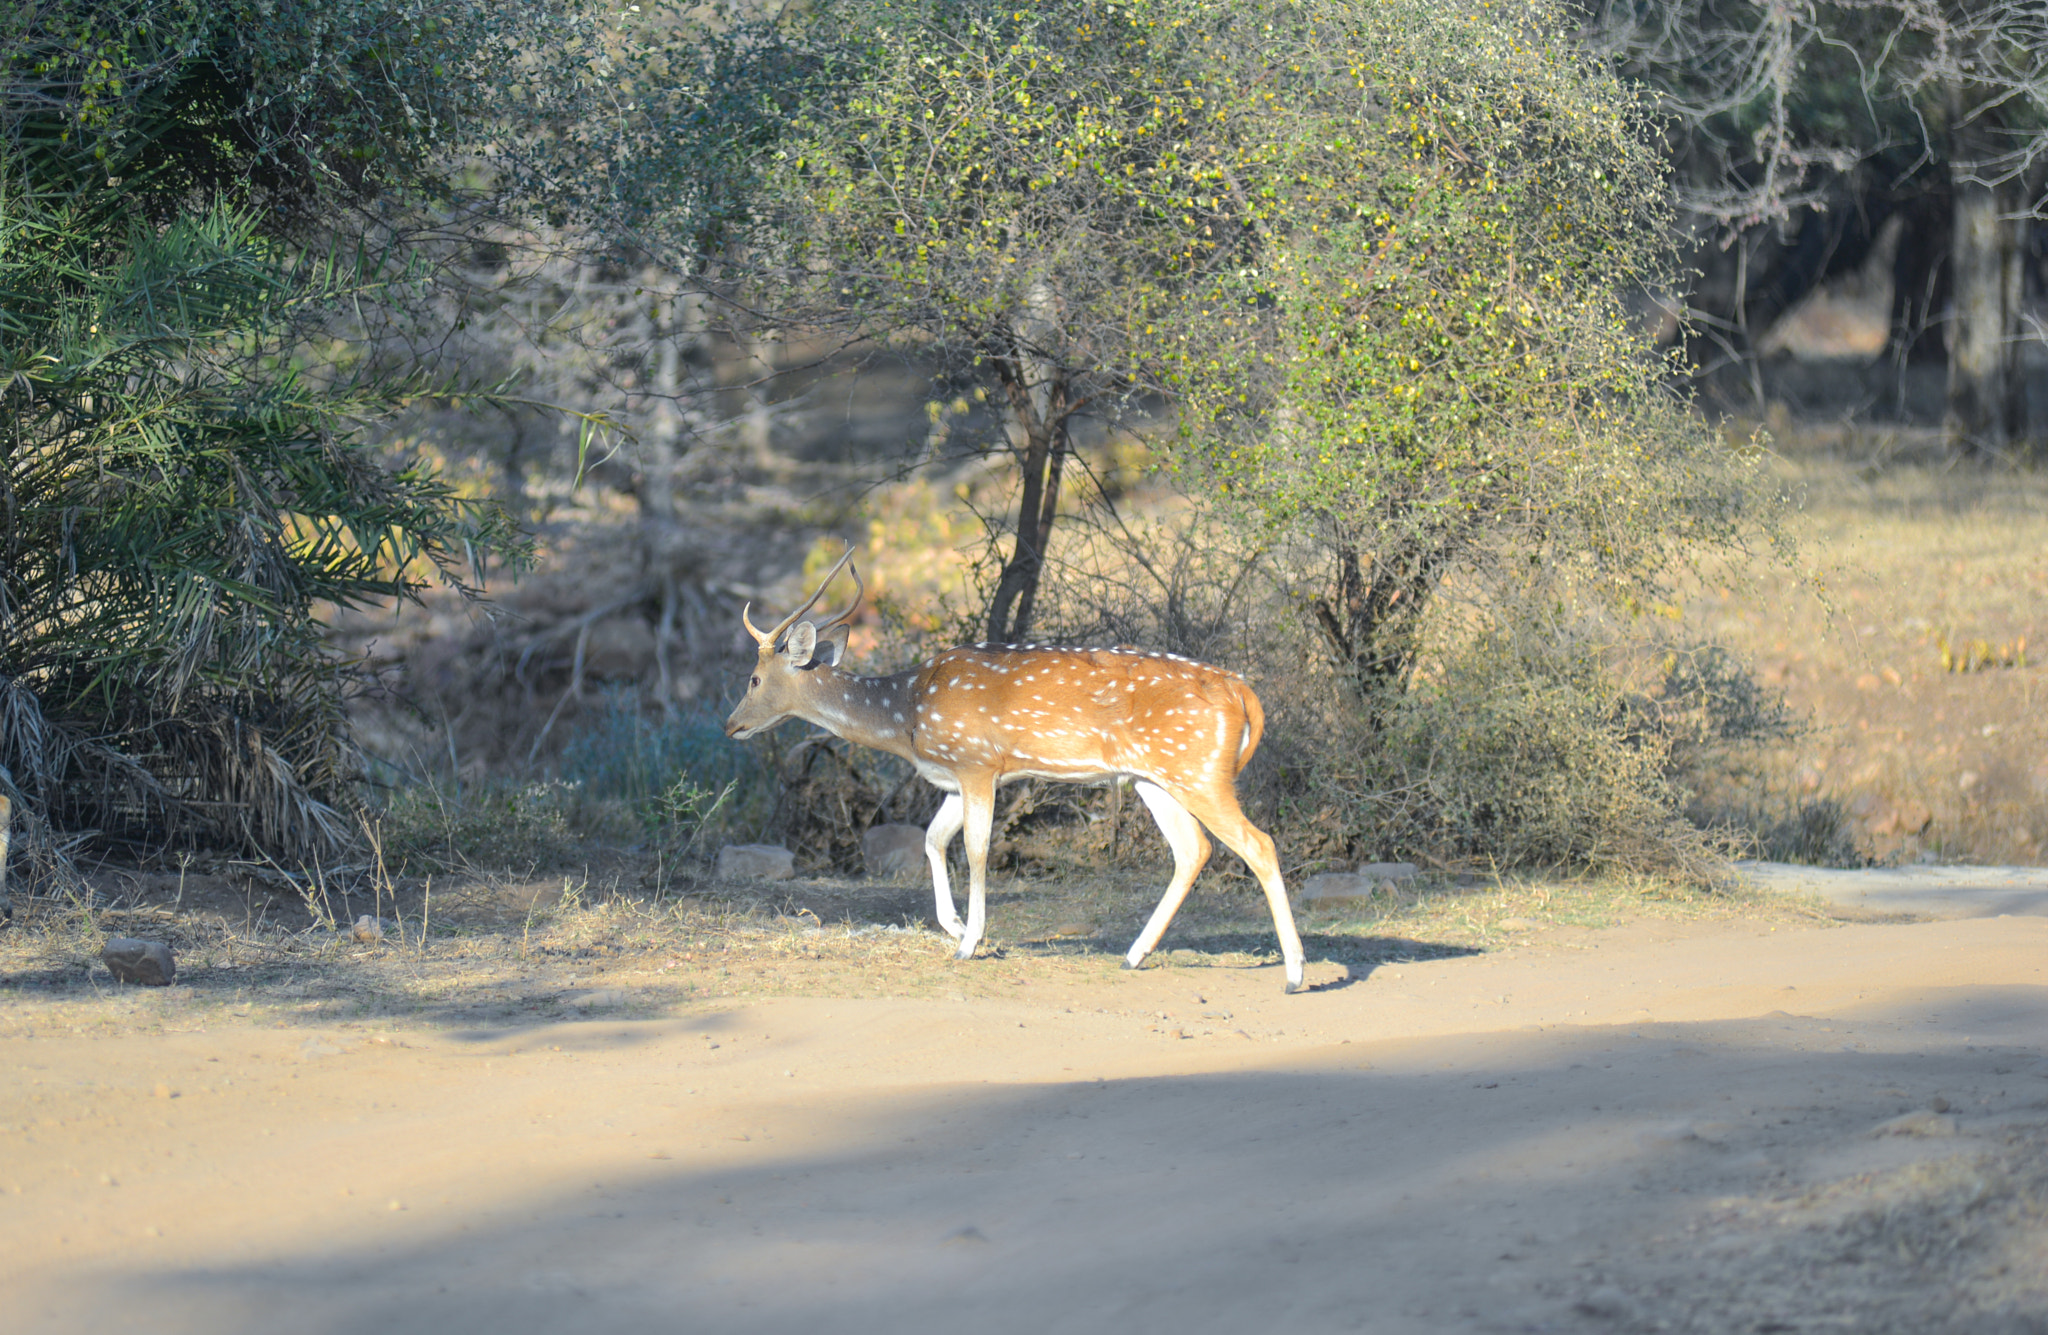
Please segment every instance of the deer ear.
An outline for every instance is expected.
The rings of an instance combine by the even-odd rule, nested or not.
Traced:
[[[791,628],[787,635],[784,652],[799,665],[809,665],[818,640],[816,629],[810,621],[801,621]]]
[[[810,666],[837,666],[845,651],[850,628],[842,625],[828,630],[818,637],[814,654]]]

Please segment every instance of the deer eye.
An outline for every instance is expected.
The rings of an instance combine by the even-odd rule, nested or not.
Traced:
[[[752,676],[750,684],[753,686],[758,687],[761,683],[760,675],[756,674]]]

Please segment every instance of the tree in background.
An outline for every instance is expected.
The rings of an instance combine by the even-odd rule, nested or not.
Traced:
[[[1616,856],[1624,827],[1651,848],[1675,809],[1649,758],[1658,749],[1623,685],[1676,617],[1686,580],[1703,565],[1771,541],[1773,505],[1755,453],[1728,449],[1669,387],[1672,368],[1630,306],[1672,271],[1671,206],[1653,125],[1639,96],[1574,44],[1564,13],[1545,4],[1449,6],[1397,1],[1370,5],[1233,5],[1234,40],[1214,44],[1213,101],[1241,130],[1211,170],[1214,194],[1242,201],[1243,259],[1208,282],[1147,304],[1181,416],[1176,460],[1195,490],[1257,545],[1281,551],[1291,600],[1308,616],[1365,728],[1362,791],[1427,791],[1434,808],[1404,833],[1541,860]],[[1322,765],[1354,764],[1341,741]]]
[[[945,373],[990,376],[1022,482],[1011,547],[987,611],[989,638],[1026,639],[1080,419],[1120,422],[1158,395],[1152,342],[1131,318],[1148,290],[1177,287],[1238,259],[1236,206],[1216,200],[1202,173],[1226,127],[1213,120],[1204,83],[1208,45],[1232,36],[1222,12],[1199,3],[1123,4],[1078,0],[1023,7],[986,0],[826,0],[718,34],[673,102],[643,84],[635,97],[674,118],[673,172],[689,178],[641,224],[691,243],[715,242],[726,295],[758,328],[831,339],[835,349],[904,352],[936,361]],[[613,151],[608,160],[639,163],[654,155]],[[679,55],[649,69],[665,73],[684,64]]]
[[[1831,210],[1852,232],[1834,263],[1855,265],[1887,216],[1898,214],[1905,230],[1895,260],[1893,362],[1904,363],[1930,325],[1947,320],[1947,431],[1955,449],[1983,457],[2039,456],[2043,447],[2028,423],[2021,358],[2039,337],[2024,315],[2033,231],[2048,214],[2041,163],[2048,132],[2048,20],[2039,6],[1992,0],[1930,5],[1888,0],[1765,6],[1714,0],[1646,0],[1595,7],[1585,35],[1623,71],[1652,85],[1682,128],[1684,202],[1749,267],[1765,225],[1798,231],[1813,260],[1753,311],[1747,305],[1775,277],[1763,263],[1731,277],[1725,302],[1705,301],[1707,319],[1720,318],[1745,356],[1768,318],[1817,278],[1845,229],[1826,216]]]
[[[1670,368],[1627,309],[1627,295],[1664,278],[1672,259],[1667,196],[1644,109],[1628,89],[1573,47],[1559,12],[1539,4],[1490,9],[1385,2],[1372,5],[1233,5],[1202,74],[1211,120],[1229,127],[1195,163],[1207,205],[1229,213],[1233,262],[1174,285],[1141,285],[1141,331],[1179,410],[1178,462],[1197,491],[1274,542],[1311,540],[1329,553],[1333,582],[1305,604],[1347,679],[1369,703],[1406,688],[1432,599],[1455,570],[1526,584],[1529,562],[1582,572],[1581,589],[1631,614],[1669,600],[1668,576],[1697,552],[1742,544],[1754,519],[1751,468],[1729,456],[1664,384]]]
[[[1613,667],[1674,604],[1684,572],[1757,539],[1770,509],[1753,455],[1726,449],[1666,386],[1672,371],[1627,305],[1672,269],[1672,216],[1647,108],[1571,38],[1565,13],[1546,4],[1071,2],[1019,10],[967,0],[842,0],[722,37],[691,88],[712,135],[689,158],[730,150],[716,175],[749,204],[698,198],[677,216],[715,224],[751,312],[991,369],[1007,395],[1025,486],[1018,540],[990,616],[990,636],[1020,635],[1049,530],[1067,417],[1098,402],[1161,405],[1177,423],[1167,453],[1223,544],[1269,552],[1338,689],[1314,714],[1327,763],[1354,763],[1354,742],[1389,754],[1423,737],[1418,710],[1488,660],[1484,691],[1532,698],[1552,688],[1613,778],[1668,818],[1671,808],[1636,763]],[[1460,709],[1500,724],[1473,752],[1540,732],[1529,716],[1463,697]],[[1496,790],[1549,764],[1527,759],[1472,778],[1500,811],[1521,799]],[[1531,855],[1588,857],[1597,820]]]
[[[31,816],[69,834],[140,838],[195,837],[281,858],[317,857],[347,837],[355,776],[341,704],[350,669],[320,643],[321,608],[415,595],[436,577],[473,590],[493,554],[517,556],[522,539],[494,506],[462,500],[422,462],[378,458],[359,430],[430,386],[404,374],[303,362],[306,342],[332,313],[408,281],[406,255],[379,248],[374,213],[408,192],[436,192],[444,157],[518,73],[520,41],[557,16],[542,7],[154,0],[112,5],[52,1],[12,9],[0,22],[0,350],[7,376],[0,444],[0,758]]]

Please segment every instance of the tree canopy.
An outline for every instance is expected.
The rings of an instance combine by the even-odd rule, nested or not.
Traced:
[[[718,177],[748,202],[689,196],[688,220],[718,219],[747,308],[762,317],[990,367],[1007,392],[1026,477],[1016,546],[989,631],[1015,630],[1008,577],[1047,542],[1069,416],[1137,402],[1169,405],[1179,424],[1171,457],[1200,495],[1224,501],[1275,535],[1315,532],[1335,555],[1340,592],[1319,602],[1320,619],[1351,673],[1398,682],[1413,660],[1413,618],[1455,561],[1505,546],[1591,555],[1615,599],[1646,606],[1667,561],[1688,544],[1736,542],[1746,487],[1663,384],[1670,371],[1626,303],[1673,268],[1670,207],[1648,112],[1636,94],[1572,42],[1565,12],[1543,3],[1479,4],[1067,0],[1020,9],[986,0],[830,0],[721,35],[702,66],[683,161],[728,154]]]

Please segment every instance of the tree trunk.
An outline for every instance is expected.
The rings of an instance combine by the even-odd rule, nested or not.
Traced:
[[[1042,387],[1026,383],[1020,375],[1004,374],[1013,413],[1026,437],[1022,460],[1023,485],[1018,507],[1015,539],[992,600],[987,636],[994,643],[1021,643],[1027,638],[1043,567],[1043,561],[1057,514],[1063,464],[1070,445],[1067,428],[1068,388],[1063,377],[1055,375]]]
[[[1030,284],[1023,303],[1004,336],[1004,355],[993,358],[1013,417],[1023,436],[1022,483],[1013,547],[998,582],[989,617],[988,640],[997,643],[1019,643],[1027,639],[1045,557],[1058,508],[1063,465],[1069,449],[1068,420],[1073,409],[1072,386],[1060,363],[1048,354],[1056,327],[1055,301],[1049,286],[1041,279]]]
[[[1372,729],[1379,731],[1392,700],[1404,689],[1415,661],[1425,604],[1447,562],[1442,554],[1418,549],[1394,558],[1377,553],[1363,557],[1354,541],[1340,539],[1337,545],[1337,586],[1334,599],[1316,598],[1311,608],[1337,659],[1340,670],[1349,676]]]
[[[1950,330],[1946,433],[1951,449],[1984,458],[2007,458],[2027,442],[2025,382],[2020,367],[2026,204],[2023,180],[1991,181],[1988,160],[2000,147],[1987,141],[1993,132],[1982,116],[1976,123],[1952,129],[1953,225],[1951,259],[1954,305]]]
[[[1881,355],[1870,364],[1867,383],[1874,402],[1883,402],[1883,411],[1902,419],[1909,415],[1910,370],[1946,360],[1939,324],[1950,301],[1952,233],[1954,209],[1945,179],[1940,187],[1901,200],[1891,215],[1898,227],[1891,263],[1892,294],[1887,340]],[[1887,206],[1881,197],[1859,201],[1857,206],[1874,212]]]

